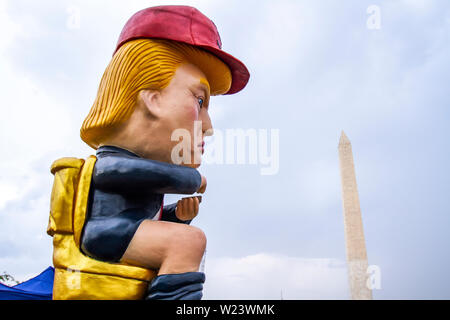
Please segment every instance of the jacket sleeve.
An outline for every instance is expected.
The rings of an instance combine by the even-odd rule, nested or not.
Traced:
[[[163,209],[161,219],[163,221],[175,222],[177,223],[190,224],[192,220],[187,220],[185,221],[177,218],[175,211],[177,204],[178,203],[172,203],[174,204],[167,205],[163,207]]]
[[[111,156],[98,158],[94,168],[92,180],[95,187],[107,191],[123,193],[130,193],[146,191],[163,194],[167,193],[182,194],[192,194],[196,192],[201,184],[201,175],[196,169],[188,167],[166,163],[154,160],[116,156]]]

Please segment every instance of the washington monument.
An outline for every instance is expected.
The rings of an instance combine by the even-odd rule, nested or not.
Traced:
[[[368,262],[365,243],[362,220],[353,159],[351,143],[342,130],[338,148],[339,152],[340,168],[342,187],[343,211],[344,217],[346,248],[346,254],[351,295],[352,300],[372,300],[372,293],[367,284],[368,275],[367,274]]]

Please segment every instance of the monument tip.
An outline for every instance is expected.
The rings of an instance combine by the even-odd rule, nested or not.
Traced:
[[[339,144],[340,145],[345,145],[350,144],[350,141],[343,130],[342,130],[340,139]]]

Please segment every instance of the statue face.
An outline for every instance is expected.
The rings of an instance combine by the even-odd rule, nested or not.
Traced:
[[[146,102],[147,107],[154,116],[149,123],[148,140],[147,140],[149,148],[158,146],[157,150],[151,155],[153,159],[161,160],[170,163],[174,163],[173,152],[182,155],[183,159],[188,159],[180,164],[196,168],[199,166],[201,161],[201,156],[203,152],[205,135],[212,135],[212,126],[208,111],[210,96],[209,85],[205,75],[200,69],[191,64],[183,64],[178,67],[174,76],[168,86],[159,92],[159,96],[157,98],[144,94],[141,96],[143,100],[152,99]],[[181,143],[180,135],[182,136],[183,142]]]

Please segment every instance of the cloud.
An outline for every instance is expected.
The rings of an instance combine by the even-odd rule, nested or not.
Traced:
[[[16,23],[11,19],[7,13],[6,8],[7,10],[6,0],[0,0],[0,30],[2,30],[2,40],[0,43],[0,54],[14,41],[17,36],[21,31],[20,25]],[[3,31],[7,30],[7,32]]]
[[[335,259],[311,259],[268,253],[260,253],[239,258],[227,257],[206,259],[205,269],[206,275],[204,294],[204,299],[271,299],[275,300],[283,298],[287,300],[308,299],[349,299],[346,266],[342,261]]]
[[[6,41],[0,42],[0,69],[2,73],[0,79],[1,114],[0,121],[0,147],[2,151],[0,165],[0,270],[9,272],[18,280],[23,281],[37,274],[51,264],[51,238],[45,234],[48,218],[52,178],[49,168],[56,155],[66,143],[73,128],[67,106],[47,92],[40,84],[26,73],[15,68],[7,54],[19,35],[23,35],[23,28],[14,22],[14,18],[6,13],[6,2],[0,1],[0,29],[9,31],[5,33]]]

